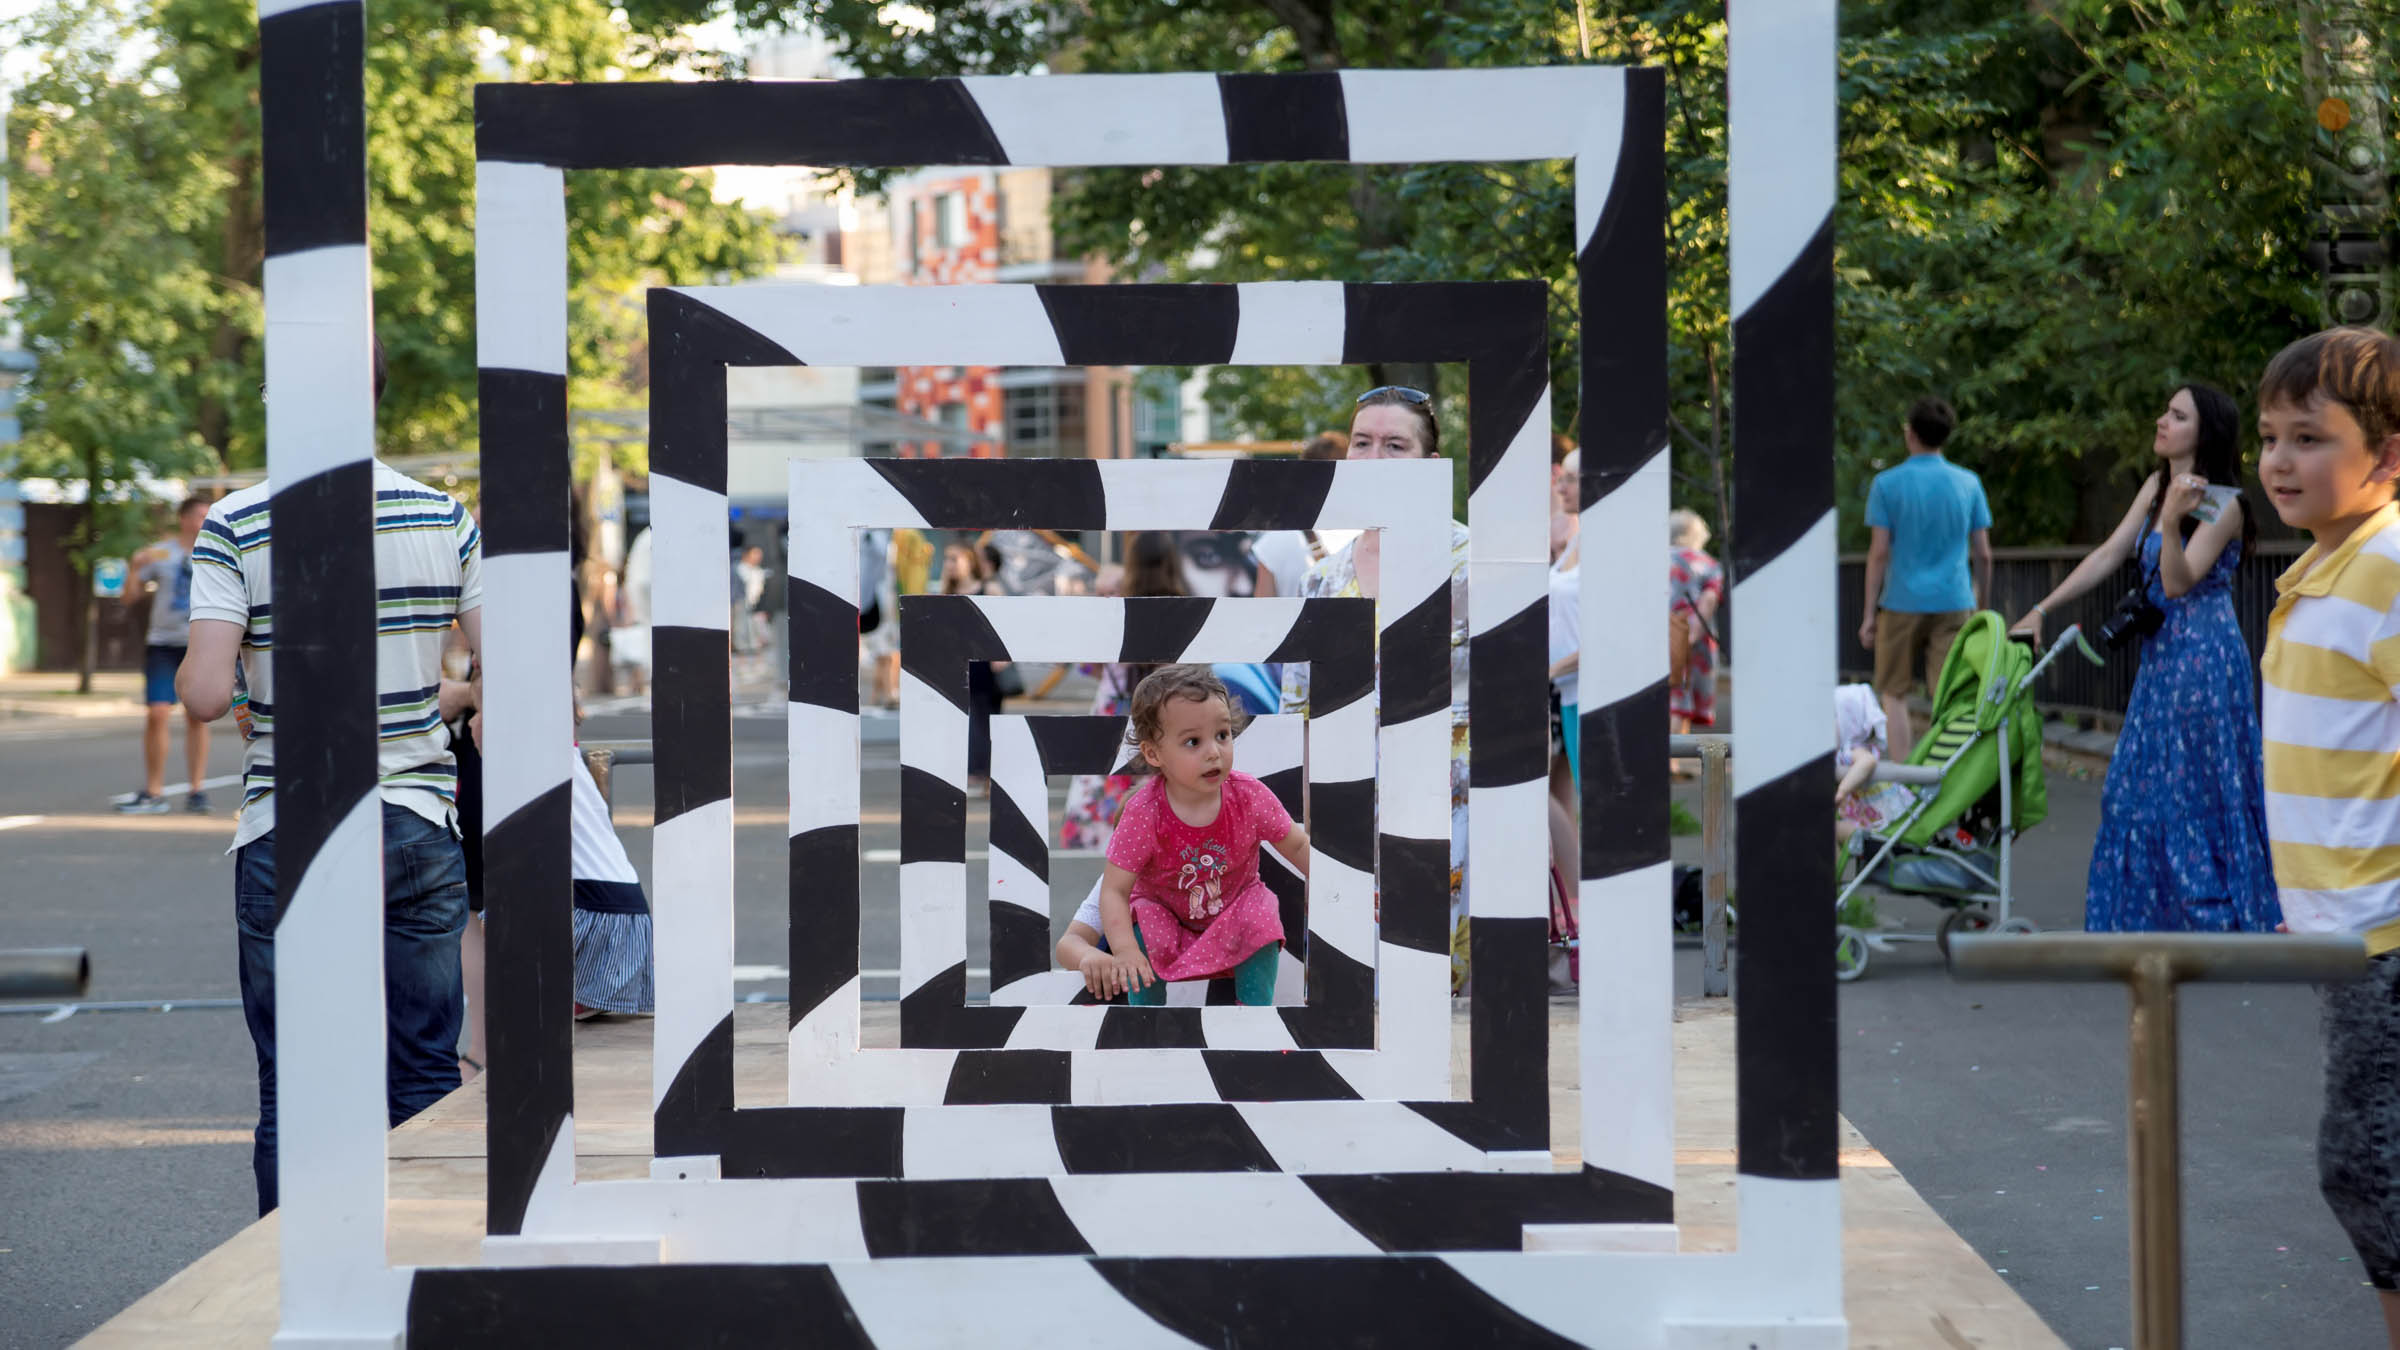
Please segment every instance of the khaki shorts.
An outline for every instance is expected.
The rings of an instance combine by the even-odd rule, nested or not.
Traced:
[[[1878,609],[1872,685],[1880,696],[1902,698],[1910,692],[1916,679],[1919,651],[1923,653],[1923,669],[1929,698],[1949,650],[1973,611],[1967,610],[1932,613],[1904,612]]]

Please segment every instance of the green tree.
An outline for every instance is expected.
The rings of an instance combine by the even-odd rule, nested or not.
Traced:
[[[2211,382],[2244,399],[2273,351],[2314,326],[2314,269],[2299,246],[2313,219],[2307,161],[2315,135],[2301,85],[2302,40],[2294,10],[2274,3],[2078,2],[2045,5],[1883,3],[1852,5],[1844,48],[1844,146],[1841,215],[1841,466],[1849,537],[1858,542],[1866,475],[1899,457],[1896,424],[1911,394],[1928,389],[1949,393],[1962,412],[1957,458],[1984,473],[2003,543],[2092,541],[2112,528],[2150,463],[2150,424],[2179,382]]]
[[[171,78],[142,40],[136,12],[122,0],[62,0],[29,14],[22,30],[37,41],[43,58],[15,97],[9,118],[12,244],[24,290],[13,311],[39,364],[20,394],[25,437],[10,449],[14,472],[81,484],[85,507],[71,546],[82,609],[78,691],[90,692],[98,607],[89,582],[94,560],[129,552],[147,523],[141,480],[174,476],[206,462],[186,397],[217,305],[192,242],[222,183],[177,110]]]
[[[369,6],[366,84],[376,320],[393,372],[377,433],[384,454],[470,450],[475,443],[473,86],[480,80],[594,80],[660,78],[693,60],[688,44],[636,34],[601,0],[379,0]],[[264,244],[261,215],[255,8],[247,0],[109,0],[128,50],[142,50],[148,100],[112,111],[127,136],[171,137],[184,153],[173,190],[188,208],[174,218],[174,245],[143,261],[202,297],[146,355],[173,379],[172,427],[198,438],[228,470],[263,464],[259,331]],[[570,364],[577,407],[619,407],[638,402],[647,370],[640,291],[649,284],[726,280],[763,271],[777,247],[768,221],[740,207],[715,203],[706,171],[647,170],[569,176]],[[30,22],[10,35],[46,58],[65,30]],[[36,246],[17,257],[29,287],[63,261]],[[45,203],[20,201],[28,230],[78,227],[39,220]],[[136,272],[120,270],[109,278],[129,297],[143,294]],[[73,0],[53,0],[59,14],[80,12]]]
[[[2145,466],[2147,424],[2177,381],[2201,379],[2240,393],[2276,347],[2311,325],[2309,160],[2314,134],[2301,96],[2298,14],[2269,0],[1851,0],[1841,10],[1837,463],[1846,536],[1858,541],[1866,477],[1899,455],[1896,422],[1918,392],[1947,392],[1963,411],[1956,456],[1986,474],[2002,543],[2092,539],[2111,525]],[[628,0],[631,22],[654,30],[717,13],[822,31],[849,64],[868,76],[1035,71],[1304,70],[1603,62],[1654,64],[1667,71],[1672,438],[1678,497],[1726,527],[1729,391],[1724,141],[1725,27],[1722,1],[1454,0],[1432,7],[1377,0],[1094,0],[999,4],[978,0]],[[1568,429],[1578,414],[1571,332],[1572,192],[1559,165],[1300,167],[1098,170],[1071,176],[1054,206],[1061,245],[1105,255],[1122,275],[1197,280],[1321,277],[1357,280],[1544,278],[1555,296],[1553,415]],[[1286,436],[1341,417],[1335,382],[1300,372],[1230,371],[1219,376],[1214,400],[1248,430]],[[1383,369],[1371,375],[1440,387],[1434,371]]]

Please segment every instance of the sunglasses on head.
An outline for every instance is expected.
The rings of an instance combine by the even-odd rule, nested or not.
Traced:
[[[1362,404],[1369,399],[1385,394],[1397,395],[1404,402],[1413,405],[1426,404],[1430,402],[1430,395],[1422,390],[1407,386],[1397,385],[1385,385],[1373,388],[1359,395],[1356,402]]]

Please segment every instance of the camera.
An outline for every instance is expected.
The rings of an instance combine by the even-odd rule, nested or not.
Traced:
[[[2164,611],[2149,599],[2146,582],[2128,592],[2099,627],[2099,634],[2107,646],[2113,649],[2125,647],[2136,640],[2154,635],[2164,623]]]

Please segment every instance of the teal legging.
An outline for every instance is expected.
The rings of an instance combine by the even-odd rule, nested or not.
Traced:
[[[1571,771],[1571,779],[1578,793],[1580,789],[1580,749],[1579,708],[1576,702],[1562,703],[1562,736],[1566,755]]]
[[[1273,1004],[1280,943],[1269,942],[1243,960],[1233,971],[1237,1003],[1248,1006],[1269,1006]],[[1157,981],[1142,989],[1129,992],[1127,1002],[1134,1006],[1164,1006],[1166,997],[1165,981]],[[1135,936],[1146,957],[1147,945],[1137,925]]]

